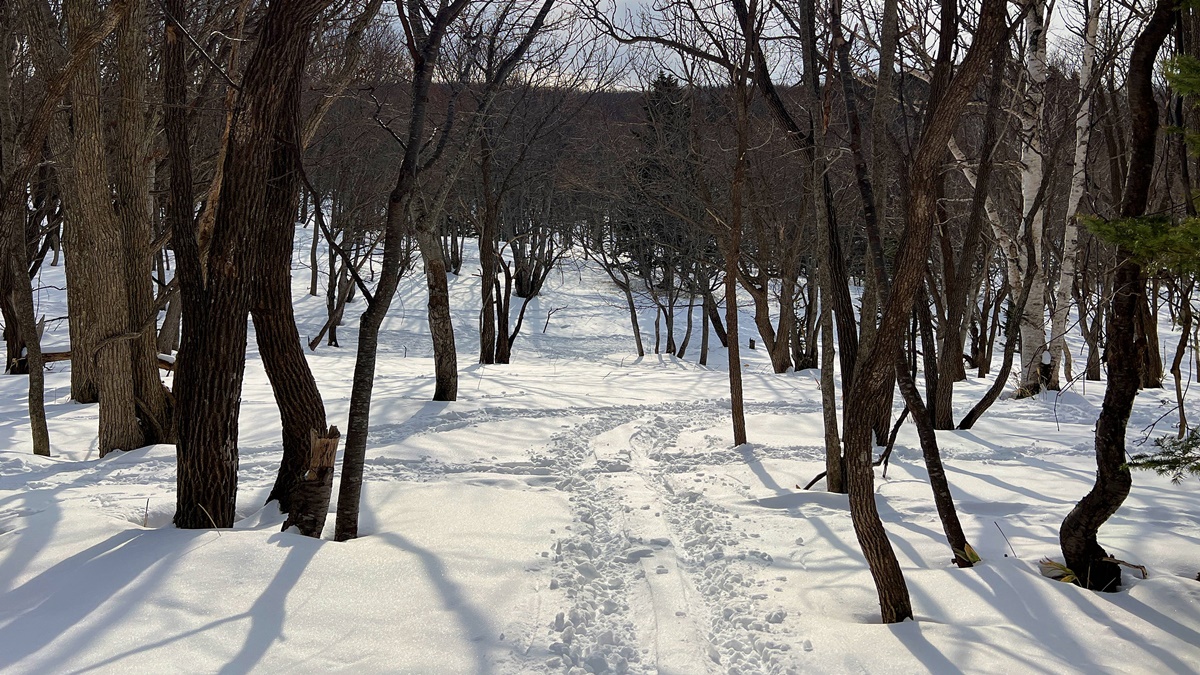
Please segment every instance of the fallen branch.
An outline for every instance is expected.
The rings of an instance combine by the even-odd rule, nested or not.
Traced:
[[[72,354],[71,350],[64,350],[66,351],[46,352],[43,355],[45,363],[72,361]],[[157,360],[159,369],[164,371],[173,372],[175,368],[175,364],[172,358],[159,354]]]
[[[1102,561],[1113,563],[1141,571],[1143,580],[1148,578],[1148,572],[1145,566],[1133,564],[1126,561],[1110,557],[1101,558]]]
[[[909,409],[905,406],[901,415],[897,420],[891,432],[888,443],[879,459],[873,462],[873,466],[877,467],[883,464],[884,470],[883,476],[886,478],[887,465],[894,446],[899,429],[909,413]],[[807,484],[802,488],[797,484],[797,489],[808,490],[819,481],[827,476],[827,471],[822,471],[817,475]]]

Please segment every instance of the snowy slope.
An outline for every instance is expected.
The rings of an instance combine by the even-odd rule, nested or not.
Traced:
[[[816,372],[774,375],[762,351],[744,351],[750,444],[732,449],[724,353],[713,353],[709,368],[695,365],[699,335],[687,360],[635,355],[624,308],[600,272],[573,261],[531,305],[510,366],[479,366],[475,360],[479,278],[473,257],[451,284],[461,375],[460,402],[435,404],[422,279],[408,277],[384,327],[367,465],[362,538],[345,544],[280,533],[275,507],[262,507],[279,458],[279,420],[252,340],[242,412],[239,522],[235,530],[191,532],[170,527],[174,503],[173,447],[159,446],[96,460],[96,407],[70,403],[67,364],[55,364],[46,381],[54,458],[32,457],[23,407],[24,378],[0,377],[0,672],[321,672],[506,673],[525,672],[744,673],[769,672],[1197,672],[1200,661],[1200,487],[1136,473],[1133,494],[1100,536],[1113,555],[1149,567],[1149,580],[1130,573],[1121,594],[1096,594],[1040,577],[1037,559],[1057,555],[1057,525],[1092,482],[1091,431],[1103,392],[1095,382],[1046,399],[999,402],[971,432],[939,432],[966,533],[986,562],[968,571],[955,568],[939,526],[912,428],[905,427],[886,479],[877,480],[880,509],[909,584],[918,621],[884,627],[843,496],[797,490],[824,466]],[[334,423],[344,427],[360,304],[349,307],[340,348],[321,347],[309,357]],[[302,336],[314,335],[324,320],[323,298],[307,297],[307,230],[298,230],[295,295]],[[1131,424],[1131,442],[1172,406],[1169,390],[1142,393]],[[65,317],[61,267],[43,273],[40,312]],[[961,416],[989,383],[974,379],[957,387],[956,414]],[[66,322],[50,322],[48,344],[66,346]],[[1200,420],[1200,398],[1189,393],[1189,416]],[[1168,415],[1154,433],[1170,432]]]

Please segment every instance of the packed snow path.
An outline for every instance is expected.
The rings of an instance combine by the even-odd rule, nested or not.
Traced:
[[[696,459],[677,447],[681,432],[705,430],[722,423],[729,410],[712,401],[694,403],[612,407],[543,412],[490,408],[466,415],[445,414],[418,431],[419,420],[382,431],[385,438],[420,442],[420,438],[487,425],[498,426],[524,420],[564,427],[524,461],[474,461],[452,465],[428,458],[412,461],[369,460],[366,473],[368,482],[393,480],[440,481],[453,474],[497,474],[524,478],[527,484],[551,486],[568,496],[573,519],[543,556],[555,563],[548,585],[560,608],[550,625],[517,640],[517,653],[552,668],[577,665],[591,671],[685,673],[724,672],[791,672],[789,632],[780,625],[788,613],[771,600],[770,587],[782,579],[770,576],[772,556],[753,547],[755,539],[738,526],[739,517],[705,498],[706,483],[716,480],[735,490],[750,492],[750,487],[732,478],[716,478],[696,469]],[[707,463],[743,463],[754,450],[711,452],[704,458]],[[770,415],[815,411],[808,406],[760,406]],[[819,449],[786,452],[818,456]],[[488,478],[476,477],[473,484],[488,484]]]

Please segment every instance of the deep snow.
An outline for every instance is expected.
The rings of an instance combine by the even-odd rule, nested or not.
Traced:
[[[33,457],[24,407],[25,378],[0,377],[0,672],[411,672],[480,673],[613,671],[678,673],[831,672],[1197,672],[1200,663],[1200,487],[1138,472],[1130,499],[1100,534],[1114,556],[1149,567],[1148,580],[1128,571],[1123,592],[1102,595],[1046,579],[1037,571],[1039,558],[1058,555],[1057,526],[1094,478],[1091,431],[1104,390],[1096,383],[1079,383],[1059,397],[998,402],[971,432],[938,432],[965,530],[985,562],[967,571],[954,567],[935,512],[912,425],[904,428],[886,480],[877,474],[878,503],[911,590],[917,621],[880,625],[876,597],[852,529],[844,496],[797,489],[824,467],[816,371],[774,375],[763,352],[744,350],[749,445],[732,448],[724,354],[716,350],[707,368],[696,365],[698,333],[686,359],[635,355],[624,308],[601,272],[571,260],[531,305],[510,366],[479,366],[475,362],[479,269],[473,256],[451,281],[461,378],[459,402],[432,404],[432,369],[420,275],[406,279],[383,331],[366,474],[361,539],[344,544],[278,532],[282,519],[265,500],[279,457],[279,421],[252,337],[242,407],[239,524],[231,531],[179,531],[171,527],[175,482],[173,447],[158,446],[96,459],[96,407],[70,403],[68,364],[54,364],[46,379],[53,459]],[[320,347],[309,358],[334,424],[345,427],[358,305],[349,306],[339,348]],[[307,230],[299,229],[294,291],[301,334],[307,340],[324,322],[324,298],[307,297]],[[1131,446],[1146,434],[1169,433],[1172,401],[1172,391],[1142,393],[1129,428]],[[61,268],[44,269],[39,312],[52,319],[66,315]],[[989,384],[973,378],[956,389],[956,418],[961,416]],[[47,345],[66,346],[66,321],[49,321]],[[1197,394],[1188,393],[1189,418],[1200,419]],[[1165,355],[1175,339],[1164,321]]]

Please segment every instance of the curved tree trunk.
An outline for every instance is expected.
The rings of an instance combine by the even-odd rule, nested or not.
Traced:
[[[1142,351],[1145,347],[1136,334],[1137,316],[1146,304],[1144,272],[1126,250],[1118,250],[1120,262],[1116,270],[1108,331],[1108,383],[1095,434],[1097,475],[1094,487],[1067,515],[1060,529],[1060,542],[1067,567],[1073,571],[1080,584],[1089,589],[1115,591],[1121,584],[1121,567],[1111,560],[1097,540],[1098,530],[1121,506],[1131,487],[1131,473],[1125,462],[1126,427],[1141,381]],[[1155,143],[1158,126],[1158,107],[1154,98],[1152,75],[1157,55],[1175,20],[1175,0],[1159,0],[1149,22],[1135,41],[1131,54],[1127,84],[1132,133],[1130,162],[1120,210],[1121,218],[1135,218],[1145,214],[1155,156]]]
[[[952,134],[973,91],[987,69],[996,42],[1006,38],[1007,28],[1004,0],[984,0],[978,26],[969,51],[952,79],[949,70],[950,53],[953,48],[953,35],[944,30],[938,56],[942,66],[935,73],[931,106],[911,167],[910,197],[907,209],[907,228],[894,264],[895,274],[874,343],[866,347],[861,354],[845,405],[868,420],[878,419],[890,391],[896,358],[914,302],[923,280],[927,257],[937,213],[934,182]],[[912,617],[912,608],[903,576],[882,524],[875,501],[871,445],[871,424],[851,424],[846,430],[846,455],[852,519],[860,545],[869,563],[879,596],[884,623],[898,622]],[[943,2],[943,26],[958,19],[954,2]]]
[[[191,180],[184,106],[186,90],[183,37],[175,21],[183,20],[185,9],[181,0],[168,1],[168,24],[164,39],[164,113],[172,175],[170,215],[174,233],[183,305],[183,339],[177,363],[176,386],[180,425],[178,448],[179,475],[175,524],[182,528],[229,527],[234,519],[238,461],[237,438],[239,406],[245,362],[247,317],[260,290],[254,287],[252,270],[271,259],[271,249],[259,253],[246,243],[274,233],[255,228],[276,218],[281,206],[295,206],[299,150],[298,116],[300,85],[310,34],[317,17],[330,3],[326,0],[278,0],[269,4],[260,26],[260,38],[254,57],[249,60],[234,107],[221,191],[206,252],[192,216]]]

